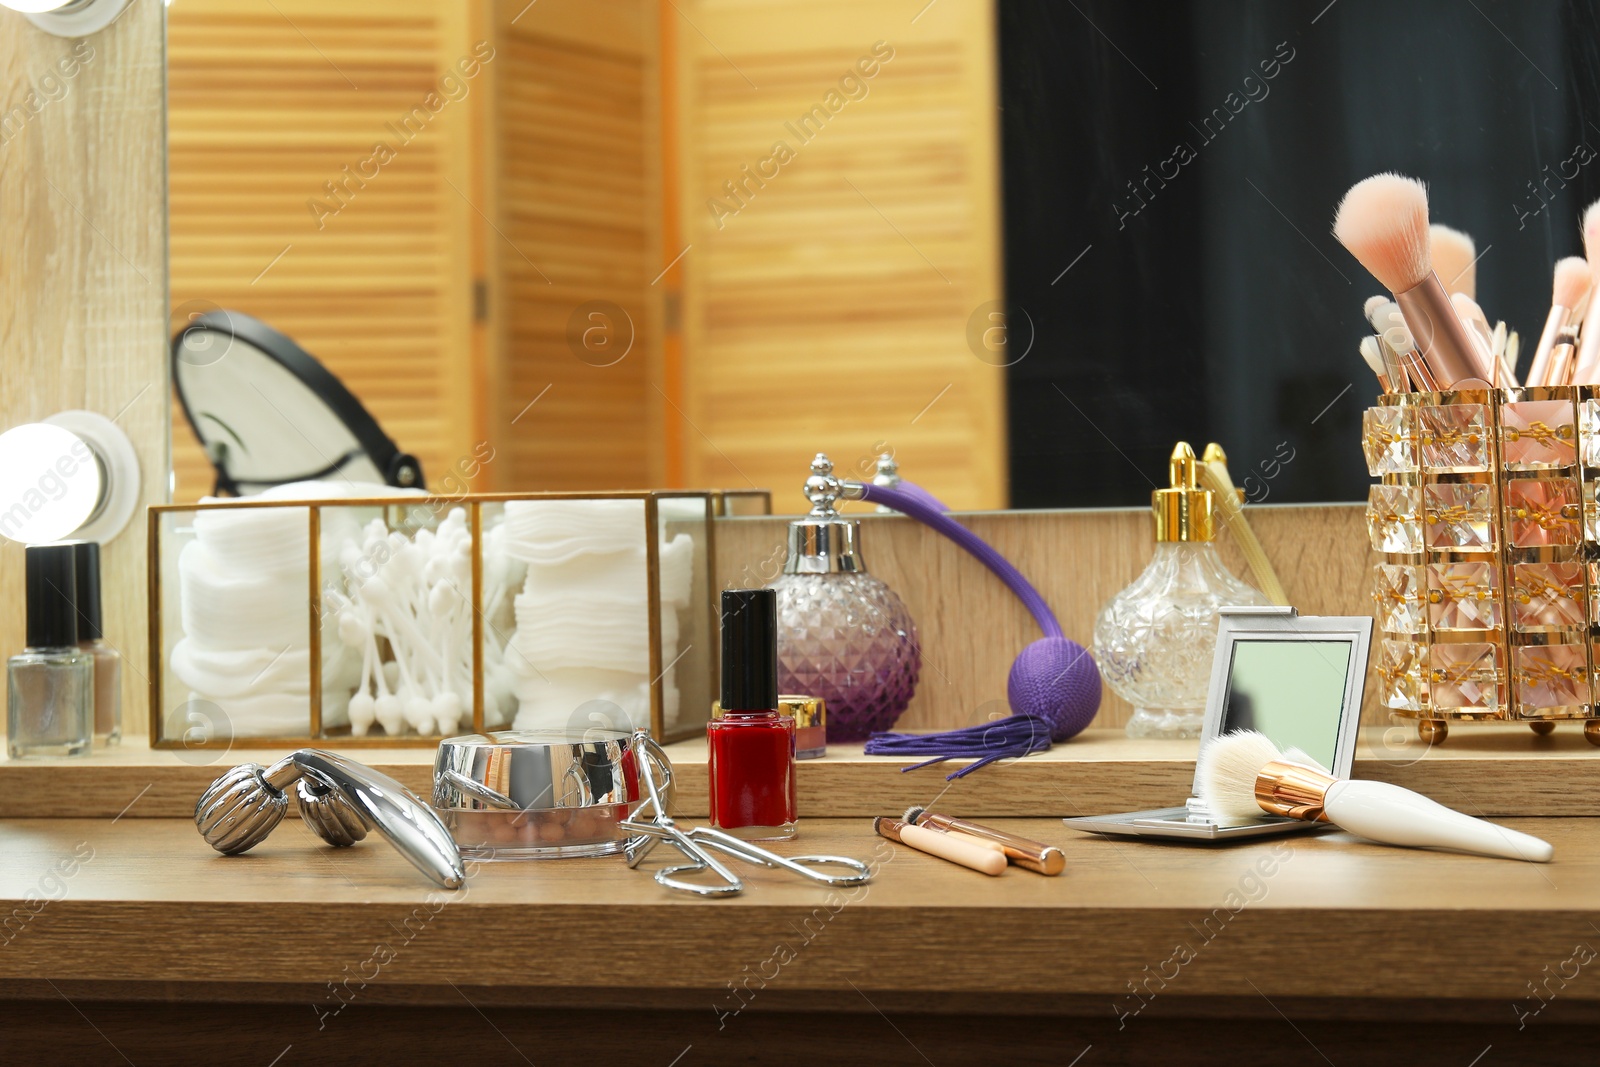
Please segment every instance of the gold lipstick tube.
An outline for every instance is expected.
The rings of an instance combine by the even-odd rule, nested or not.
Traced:
[[[1455,390],[1492,388],[1491,379],[1496,375],[1479,360],[1479,346],[1462,323],[1436,274],[1430,272],[1424,280],[1406,292],[1393,294],[1416,344],[1440,389]]]
[[[963,834],[999,845],[1009,863],[1050,876],[1059,875],[1065,866],[1064,855],[1059,848],[969,821],[924,811],[917,819],[916,824],[939,832]]]

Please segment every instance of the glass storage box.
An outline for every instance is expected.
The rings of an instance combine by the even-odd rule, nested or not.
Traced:
[[[233,745],[434,746],[440,737],[499,729],[616,730],[644,724],[663,743],[702,733],[716,685],[716,617],[711,580],[714,530],[712,493],[692,491],[544,493],[270,500],[252,498],[152,507],[149,513],[150,738],[153,748],[225,748]]]
[[[1373,570],[1371,590],[1381,636],[1373,661],[1382,703],[1397,715],[1418,720],[1418,734],[1435,743],[1444,739],[1450,721],[1523,721],[1545,734],[1560,720],[1582,720],[1589,740],[1600,745],[1598,638],[1600,567],[1588,560],[1600,552],[1595,490],[1600,481],[1600,388],[1567,386],[1385,395],[1363,417],[1363,451],[1373,478],[1366,519],[1372,548],[1382,559]]]

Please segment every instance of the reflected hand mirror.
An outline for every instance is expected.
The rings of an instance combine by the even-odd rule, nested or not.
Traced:
[[[172,341],[172,378],[182,410],[215,470],[214,495],[248,495],[276,485],[338,476],[350,481],[416,489],[425,487],[420,462],[400,449],[354,395],[314,357],[281,332],[239,311],[217,310],[196,317],[177,332]]]

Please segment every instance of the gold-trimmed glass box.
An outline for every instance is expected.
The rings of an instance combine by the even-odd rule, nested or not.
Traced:
[[[1368,525],[1371,547],[1383,560],[1373,568],[1372,595],[1381,635],[1373,667],[1383,705],[1399,716],[1419,720],[1419,734],[1432,741],[1443,740],[1450,720],[1526,721],[1543,734],[1561,720],[1584,720],[1586,737],[1600,745],[1600,661],[1595,660],[1600,616],[1596,491],[1600,476],[1600,388],[1564,386],[1386,395],[1364,415],[1362,445],[1374,483],[1369,494]]]
[[[150,735],[152,748],[224,748],[232,745],[433,746],[441,736],[498,729],[589,729],[645,725],[663,743],[701,733],[715,695],[717,627],[711,571],[714,549],[713,495],[698,491],[417,495],[330,496],[308,499],[303,484],[293,493],[149,508]]]

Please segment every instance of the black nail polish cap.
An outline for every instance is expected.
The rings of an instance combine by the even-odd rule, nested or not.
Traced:
[[[778,710],[776,590],[764,589],[723,590],[721,602],[722,657],[721,662],[721,705],[724,712]]]

